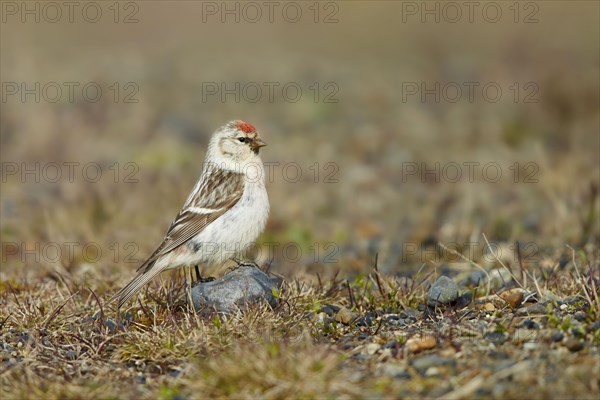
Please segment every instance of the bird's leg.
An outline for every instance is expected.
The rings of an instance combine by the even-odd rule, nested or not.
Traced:
[[[188,302],[190,309],[194,308],[193,304],[192,293],[192,275],[191,266],[187,266],[189,267],[186,267],[186,276],[188,296]]]
[[[200,271],[198,265],[195,265],[196,279],[196,281],[194,281],[192,286],[194,286],[200,283],[212,282],[216,279],[213,277],[205,277],[207,278],[201,276]]]
[[[198,285],[199,284],[215,281],[217,279],[213,277],[200,277],[200,278],[193,282],[192,286],[194,287]]]

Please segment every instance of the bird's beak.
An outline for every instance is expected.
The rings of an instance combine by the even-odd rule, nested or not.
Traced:
[[[265,142],[260,139],[255,139],[252,141],[251,148],[254,150],[258,149],[267,145]]]

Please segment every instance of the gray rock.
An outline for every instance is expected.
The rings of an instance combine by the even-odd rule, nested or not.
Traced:
[[[112,320],[111,319],[107,319],[104,324],[108,329],[110,333],[114,333],[116,332],[118,328],[116,323]]]
[[[208,282],[202,282],[195,285],[192,289],[192,299],[195,310],[200,310],[208,307],[216,309],[216,311],[226,313],[234,312],[247,304],[250,304],[265,300],[273,307],[277,305],[277,300],[273,294],[273,289],[280,289],[282,282],[281,278],[270,277],[258,268],[255,264],[244,263],[221,278]]]
[[[476,285],[484,285],[487,281],[487,275],[482,271],[478,270],[471,273],[464,279],[460,280],[461,285],[465,286]]]
[[[517,316],[536,315],[545,315],[549,312],[548,311],[545,306],[539,303],[536,303],[531,305],[518,308],[515,313]]]
[[[423,375],[429,368],[433,367],[446,366],[446,365],[455,366],[456,363],[454,359],[442,357],[437,355],[425,355],[427,356],[422,356],[413,360],[412,365],[419,373]]]
[[[453,280],[446,276],[440,276],[434,283],[429,290],[428,295],[428,301],[429,305],[433,306],[452,303],[459,297],[459,289],[457,285]]]
[[[346,308],[345,307],[341,307],[340,309],[334,317],[335,321],[348,325],[352,323],[357,319],[358,315],[357,313],[352,312]]]
[[[564,335],[563,333],[559,331],[555,331],[551,336],[551,340],[554,342],[560,342],[564,339]]]
[[[10,353],[17,350],[16,347],[13,346],[7,343],[1,342],[0,343],[0,348],[2,351],[3,352]]]
[[[502,269],[494,269],[489,273],[490,277],[490,283],[493,288],[497,288],[504,287],[508,283],[512,282],[512,277],[509,271],[505,269],[501,268]]]
[[[536,322],[531,319],[527,318],[522,322],[522,326],[527,329],[535,330],[539,330],[540,329],[540,325]]]
[[[582,341],[575,338],[570,338],[564,342],[564,345],[572,352],[577,352],[583,349],[584,348],[584,344]]]
[[[496,344],[500,344],[504,343],[507,339],[507,335],[505,333],[501,332],[493,331],[494,332],[489,332],[484,335],[484,339],[488,341],[489,342]]]
[[[389,364],[383,364],[380,370],[383,375],[389,376],[394,378],[405,379],[409,379],[411,376],[409,372],[407,371],[405,367],[399,365]]]
[[[576,312],[575,313],[573,316],[577,321],[584,321],[586,317],[586,313],[580,310]]]

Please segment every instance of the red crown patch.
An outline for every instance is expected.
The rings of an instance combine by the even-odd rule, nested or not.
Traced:
[[[244,121],[240,121],[237,123],[237,127],[242,131],[245,133],[248,133],[256,131],[256,128],[252,125],[251,124]]]

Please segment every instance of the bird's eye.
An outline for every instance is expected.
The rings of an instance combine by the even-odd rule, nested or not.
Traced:
[[[246,142],[246,138],[245,137],[241,137],[237,139],[239,140],[239,141],[243,143]]]

